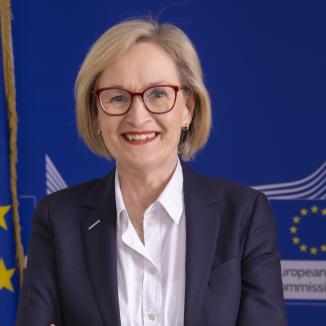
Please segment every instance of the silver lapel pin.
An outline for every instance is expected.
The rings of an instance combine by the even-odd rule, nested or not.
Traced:
[[[97,224],[101,222],[101,218],[96,221],[96,222],[89,226],[88,230],[90,230],[94,228]]]

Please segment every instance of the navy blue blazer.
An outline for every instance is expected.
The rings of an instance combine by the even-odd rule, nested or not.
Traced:
[[[276,242],[276,230],[274,218],[266,197],[255,190],[226,181],[199,176],[183,164],[185,212],[186,216],[186,276],[184,326],[281,326],[286,325],[282,291],[279,255]],[[29,248],[27,267],[24,271],[23,285],[20,296],[16,326],[47,326],[53,322],[58,326],[120,326],[117,280],[116,228],[116,214],[114,180],[114,170],[107,177],[66,189],[50,195],[40,201],[34,215]],[[89,229],[97,220],[101,220],[93,228]]]

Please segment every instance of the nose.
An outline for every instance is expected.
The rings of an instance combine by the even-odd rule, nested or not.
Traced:
[[[135,95],[132,101],[131,106],[127,114],[126,119],[129,123],[135,126],[138,126],[143,124],[151,120],[152,116],[145,106],[142,99],[140,95]]]

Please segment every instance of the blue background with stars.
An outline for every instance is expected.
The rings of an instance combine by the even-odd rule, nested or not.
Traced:
[[[73,91],[74,80],[80,65],[89,47],[104,30],[127,17],[151,14],[158,16],[160,21],[174,22],[186,31],[195,44],[201,58],[207,86],[212,97],[214,125],[209,143],[204,151],[198,155],[192,166],[200,173],[229,179],[249,185],[275,184],[301,179],[312,173],[325,162],[326,118],[326,3],[320,0],[310,1],[275,0],[271,1],[250,0],[246,1],[175,1],[124,0],[114,1],[101,0],[41,1],[31,0],[27,2],[18,0],[13,2],[13,33],[17,87],[17,108],[20,119],[18,148],[20,161],[18,165],[20,197],[24,244],[26,249],[31,215],[36,200],[45,195],[45,154],[49,155],[67,184],[71,185],[106,174],[113,164],[91,154],[78,138],[75,125]],[[292,217],[304,207],[318,206],[326,207],[325,201],[289,200],[278,200],[272,201],[278,224],[282,259],[312,259],[325,260],[325,253],[320,252],[316,256],[303,252],[293,243],[289,227],[293,225]],[[326,325],[326,312],[324,302],[287,302],[289,325]],[[325,242],[326,222],[315,215],[299,223],[301,238],[313,246]]]
[[[326,201],[297,200],[295,201],[272,201],[275,215],[277,216],[278,222],[283,226],[279,228],[279,244],[282,249],[282,258],[285,259],[312,260],[324,260],[326,251],[322,246],[326,246],[325,232],[326,216],[326,212],[321,210],[326,208]],[[316,255],[310,252],[311,247],[319,250]],[[313,207],[318,207],[318,212],[314,213],[313,211]],[[303,246],[300,251],[300,245],[307,245],[307,251]],[[301,239],[297,245],[295,240],[295,238]],[[307,209],[306,215],[302,210]],[[297,229],[290,229],[294,227]]]

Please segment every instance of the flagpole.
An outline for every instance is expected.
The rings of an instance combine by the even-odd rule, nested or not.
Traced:
[[[24,252],[21,237],[21,227],[18,207],[19,205],[17,191],[17,172],[16,168],[17,160],[17,131],[18,119],[16,109],[16,93],[14,69],[14,64],[12,42],[11,22],[12,18],[11,4],[9,0],[0,0],[0,17],[1,39],[3,63],[3,75],[5,90],[9,128],[10,169],[10,188],[12,204],[12,214],[14,222],[14,227],[16,250],[16,257],[19,271],[20,283],[22,282],[23,271],[25,264]]]

